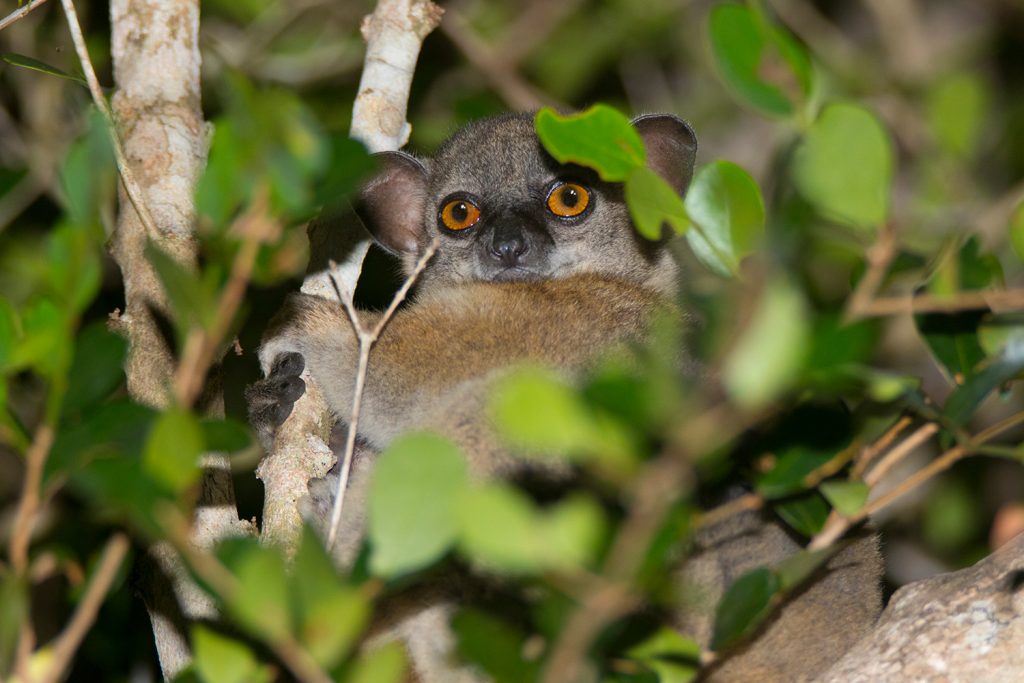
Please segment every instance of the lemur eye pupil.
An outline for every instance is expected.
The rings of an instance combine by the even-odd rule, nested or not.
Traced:
[[[562,192],[561,200],[564,205],[570,208],[575,207],[579,201],[579,195],[577,191],[571,187],[567,187]]]
[[[451,214],[456,221],[461,222],[465,220],[468,216],[468,208],[464,202],[459,202],[452,207]]]

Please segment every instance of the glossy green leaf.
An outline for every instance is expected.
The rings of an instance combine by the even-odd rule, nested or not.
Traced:
[[[545,565],[551,568],[571,569],[590,565],[594,562],[603,541],[607,527],[602,509],[594,499],[582,494],[571,496],[546,511],[540,521],[540,535],[545,547],[542,560]]]
[[[318,537],[309,527],[304,527],[302,538],[293,563],[290,581],[299,629],[299,640],[320,665],[331,668],[347,656],[368,623],[371,611],[366,597],[354,587],[345,584],[337,574]]]
[[[838,103],[827,106],[807,132],[805,138],[794,153],[792,170],[795,183],[802,195],[826,217],[863,229],[875,230],[888,220],[890,187],[894,169],[894,151],[889,135],[874,114],[857,105]]]
[[[612,464],[625,464],[631,461],[633,448],[630,436],[618,423],[592,414],[578,393],[550,370],[527,367],[502,378],[493,391],[489,408],[499,435],[516,447],[532,455],[555,456],[582,459],[595,455]]]
[[[535,126],[538,136],[546,150],[560,163],[575,163],[595,169],[604,181],[625,181],[633,170],[644,165],[646,157],[642,139],[627,117],[609,106],[598,104],[579,114],[561,116],[549,107],[542,108],[535,117]]]
[[[60,225],[49,234],[46,244],[47,284],[53,299],[60,302],[61,307],[70,316],[76,316],[86,309],[98,292],[102,274],[100,237],[92,224],[78,225],[65,223]]]
[[[1017,346],[1024,345],[1024,314],[1018,313],[997,315],[984,315],[977,329],[977,336],[978,342],[987,356],[1002,356],[1011,345]]]
[[[806,486],[804,481],[806,476],[830,460],[835,455],[829,451],[814,450],[803,447],[794,447],[780,455],[772,469],[758,478],[756,485],[757,492],[769,499],[781,497],[804,490]]]
[[[519,489],[503,484],[493,484],[469,491],[463,497],[460,508],[462,529],[460,545],[464,553],[474,560],[490,568],[510,573],[529,572],[537,569],[542,559],[543,542],[538,533],[540,526],[540,517],[532,502]]]
[[[9,368],[13,369],[32,368],[46,377],[65,373],[70,361],[71,350],[67,318],[64,312],[50,299],[39,299],[23,310],[21,324],[23,333],[10,353]]]
[[[324,177],[317,185],[316,202],[321,206],[323,212],[328,213],[346,206],[349,198],[363,180],[371,176],[376,167],[375,160],[367,151],[364,145],[358,141],[342,136],[334,136],[330,142],[330,162]]]
[[[753,631],[769,613],[774,598],[782,589],[777,575],[769,569],[762,567],[751,571],[738,578],[727,590],[716,610],[715,620],[710,647],[713,651],[720,652],[734,644]]]
[[[83,226],[99,221],[99,208],[106,202],[112,200],[116,187],[116,167],[109,127],[98,110],[91,110],[88,120],[89,126],[85,134],[71,145],[59,168],[59,181],[69,218],[75,226]]]
[[[205,419],[200,422],[205,448],[209,451],[232,453],[247,448],[253,443],[249,429],[242,423],[232,419]]]
[[[372,551],[370,566],[374,573],[387,577],[403,574],[425,567],[440,558],[455,541],[458,529],[458,501],[467,484],[468,477],[465,459],[454,445],[439,436],[423,433],[405,436],[397,440],[378,457],[370,487],[368,510],[368,528]]]
[[[196,418],[189,413],[173,409],[161,414],[151,430],[144,449],[142,459],[144,469],[155,478],[173,491],[181,491],[197,481],[201,473],[199,458],[205,448],[202,431]]]
[[[1024,201],[1022,201],[1016,207],[1011,215],[1009,229],[1010,244],[1015,254],[1020,261],[1024,262]]]
[[[97,322],[88,326],[78,334],[70,372],[68,388],[64,400],[64,411],[80,411],[90,407],[104,399],[125,380],[123,366],[127,350],[127,341],[121,336],[110,331],[104,322]]]
[[[682,199],[674,189],[654,171],[645,166],[638,166],[632,170],[626,180],[624,191],[626,200],[634,225],[639,233],[650,240],[659,240],[663,235],[663,226],[680,235],[689,228],[689,222]]]
[[[269,671],[259,663],[248,645],[219,633],[198,623],[191,628],[195,670],[204,683],[260,683],[271,680]]]
[[[798,587],[814,574],[821,566],[841,548],[841,544],[834,545],[817,551],[801,550],[792,554],[773,568],[779,580],[780,591],[789,592]]]
[[[993,360],[984,366],[975,374],[956,389],[948,398],[943,407],[943,415],[957,428],[965,426],[986,398],[992,393],[1024,371],[1024,345],[1015,345],[1008,347],[1003,356]]]
[[[20,325],[17,312],[11,303],[6,298],[0,298],[0,376],[5,371],[18,338]]]
[[[688,683],[694,680],[699,670],[700,648],[696,642],[667,627],[661,627],[645,640],[629,649],[625,654],[631,659],[640,662],[657,675],[659,683]]]
[[[726,360],[723,379],[730,397],[741,407],[751,409],[761,406],[777,397],[796,382],[805,361],[805,354],[809,346],[810,325],[807,319],[806,305],[800,292],[785,280],[780,279],[769,283],[762,296],[755,314],[744,330],[742,336]]]
[[[924,314],[914,316],[915,323],[920,334],[951,382],[958,383],[973,375],[975,367],[985,358],[985,354],[979,342],[978,330],[983,314],[979,312],[964,312],[952,314]]]
[[[229,596],[219,596],[227,602],[228,609],[239,623],[255,636],[266,639],[277,639],[292,631],[293,623],[289,600],[288,578],[284,559],[277,548],[262,546],[255,538],[233,538],[221,543],[216,550],[217,556],[234,575],[238,583],[238,589]]]
[[[341,679],[342,683],[399,683],[405,680],[408,665],[404,647],[402,643],[390,642],[371,649],[359,657],[353,665]]]
[[[784,500],[775,504],[773,509],[791,528],[806,537],[811,537],[820,531],[824,524],[829,513],[829,507],[823,498],[815,490],[805,494]]]
[[[76,82],[84,86],[88,87],[87,83],[83,77],[68,73],[58,68],[31,57],[25,55],[14,53],[7,53],[0,55],[0,59],[9,64],[62,78]]]
[[[867,501],[870,490],[866,482],[858,481],[833,480],[822,483],[819,488],[822,494],[841,515],[850,516],[858,512]]]
[[[695,175],[685,199],[686,212],[695,227],[687,233],[687,239],[696,256],[712,271],[724,276],[735,275],[741,260],[753,251],[763,235],[765,223],[765,212],[760,190],[752,177],[738,165],[725,161],[716,161],[699,169]]]
[[[931,134],[943,149],[952,154],[965,158],[974,156],[989,108],[990,94],[987,85],[978,77],[967,72],[942,77],[928,90],[926,104],[926,118]]]
[[[497,683],[522,683],[535,680],[539,669],[539,661],[527,661],[523,656],[525,634],[510,623],[480,610],[470,608],[461,610],[452,620],[452,628],[457,639],[457,646],[460,659],[479,667]]]
[[[712,54],[717,69],[723,81],[741,101],[768,115],[784,117],[794,115],[810,96],[813,85],[813,67],[805,51],[787,34],[769,22],[762,12],[752,7],[736,4],[719,4],[710,11],[708,29]]]
[[[191,271],[152,243],[146,246],[145,255],[154,268],[169,298],[176,320],[183,331],[193,324],[206,328],[211,324],[216,314],[216,300],[213,292],[209,291],[196,273]]]
[[[29,614],[29,606],[28,591],[23,578],[10,571],[2,571],[0,575],[0,675],[5,676],[11,672],[14,664],[18,641]]]

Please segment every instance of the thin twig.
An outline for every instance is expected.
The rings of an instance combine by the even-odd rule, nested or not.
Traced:
[[[9,548],[9,558],[14,572],[23,575],[28,566],[28,550],[40,500],[40,489],[45,463],[54,439],[54,428],[49,422],[45,422],[38,427],[26,455],[26,471],[21,496],[13,524]]]
[[[908,477],[890,491],[867,504],[861,510],[850,516],[831,516],[822,529],[807,546],[808,550],[819,550],[830,546],[847,532],[851,528],[870,516],[878,512],[962,459],[974,453],[976,448],[1014,427],[1024,423],[1024,411],[1013,415],[981,431],[966,443],[947,450],[937,458]]]
[[[38,7],[46,3],[48,0],[32,0],[32,1],[9,14],[0,21],[0,31],[23,18]]]
[[[549,98],[545,97],[519,75],[514,66],[507,64],[479,37],[468,23],[453,7],[449,6],[440,25],[441,30],[446,34],[472,65],[479,69],[506,103],[515,109],[523,111],[534,110],[546,104],[557,104]]]
[[[136,180],[126,157],[118,135],[114,117],[100,85],[91,61],[72,0],[61,0],[74,45],[82,67],[92,98],[103,116],[108,126],[120,177],[131,202],[150,237],[155,238],[160,234],[155,222],[145,202],[143,193]]]
[[[867,474],[864,479],[870,488],[878,484],[881,480],[891,469],[908,455],[913,452],[933,435],[939,431],[939,425],[935,423],[927,423],[916,430],[884,456]]]
[[[997,313],[1013,312],[1024,310],[1024,288],[1010,288],[997,290],[962,291],[950,296],[942,296],[926,294],[876,298],[867,302],[853,314],[853,319],[872,317],[881,317],[905,314],[938,313],[952,313],[976,310],[990,310]]]
[[[851,479],[860,479],[863,473],[871,464],[876,457],[887,449],[892,443],[913,421],[909,416],[903,416],[880,437],[870,445],[864,448],[857,457],[850,474]]]
[[[69,666],[76,650],[96,619],[98,612],[118,572],[130,546],[127,536],[122,533],[116,533],[107,543],[93,576],[70,620],[57,638],[52,648],[51,663],[45,674],[37,683],[56,683],[61,680]]]
[[[350,477],[358,423],[368,367],[370,350],[421,273],[435,253],[440,242],[435,238],[420,257],[412,273],[408,276],[375,326],[369,330],[364,328],[354,307],[350,293],[341,292],[340,287],[338,293],[357,335],[359,343],[359,354],[351,414],[348,426],[345,451],[342,458],[338,484],[334,499],[326,546],[329,552],[333,547],[339,530],[345,495]]]
[[[867,252],[866,257],[868,268],[860,280],[848,301],[844,317],[847,323],[862,316],[860,312],[872,302],[883,282],[889,266],[896,254],[896,242],[893,230],[887,225],[881,229],[876,242]]]

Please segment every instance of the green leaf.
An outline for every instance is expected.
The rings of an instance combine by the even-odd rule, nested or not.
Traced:
[[[604,181],[625,181],[633,170],[644,165],[646,157],[642,139],[627,117],[607,105],[597,104],[581,113],[562,117],[549,107],[542,108],[535,117],[536,132],[545,149],[560,163],[575,163],[595,169]]]
[[[819,490],[833,507],[842,515],[851,516],[857,513],[867,501],[870,490],[865,482],[857,481],[833,480],[824,482],[820,485]]]
[[[1024,200],[1017,205],[1012,214],[1010,219],[1009,234],[1011,247],[1018,259],[1024,262]]]
[[[103,405],[91,411],[80,421],[62,425],[46,463],[46,478],[86,465],[91,456],[117,457],[138,459],[157,414],[151,408],[125,400],[118,400]]]
[[[773,600],[782,587],[776,574],[769,569],[762,567],[748,572],[735,581],[728,589],[717,607],[710,648],[719,653],[753,631],[770,612]]]
[[[889,196],[894,164],[893,146],[886,130],[872,113],[857,105],[839,103],[828,105],[808,131],[804,140],[794,152],[792,171],[795,183],[802,195],[826,217],[863,229],[875,230],[888,220]]]
[[[348,197],[357,190],[361,182],[372,175],[376,167],[376,162],[361,142],[342,136],[333,136],[330,142],[330,162],[324,178],[317,184],[316,202],[322,206],[322,213],[329,213],[346,206]]]
[[[62,310],[49,299],[39,299],[22,311],[22,329],[23,333],[10,353],[9,369],[31,368],[47,378],[63,374],[67,370],[71,352],[67,318]]]
[[[593,454],[612,464],[625,465],[632,460],[633,445],[629,434],[616,422],[592,414],[579,394],[550,370],[532,367],[525,367],[501,379],[492,393],[489,409],[497,431],[510,444],[531,454],[561,456],[573,459],[585,459]]]
[[[405,675],[408,667],[403,643],[391,642],[372,649],[359,657],[345,676],[341,679],[343,683],[398,683],[405,680]]]
[[[731,399],[744,409],[754,409],[771,401],[792,386],[797,379],[805,361],[805,353],[809,346],[810,325],[807,319],[806,305],[800,292],[785,280],[779,279],[768,284],[754,315],[727,359],[724,368],[724,382]]]
[[[278,639],[292,631],[293,623],[289,602],[288,578],[284,560],[277,548],[263,547],[255,538],[232,538],[223,542],[217,547],[216,554],[235,577],[238,583],[238,589],[228,596],[220,596],[239,623],[255,636],[265,639]]]
[[[994,359],[983,367],[974,375],[957,388],[948,398],[943,407],[943,414],[951,423],[954,428],[959,428],[967,424],[981,404],[992,392],[1016,377],[1024,370],[1024,345],[1013,344],[1008,347],[1001,358]]]
[[[494,569],[510,573],[534,572],[541,563],[543,543],[538,533],[541,525],[538,512],[531,501],[519,490],[511,486],[502,484],[491,484],[481,488],[471,490],[464,494],[460,505],[461,521],[460,545],[464,553],[477,562]]]
[[[51,232],[46,242],[47,285],[53,299],[59,301],[63,310],[73,317],[81,313],[93,300],[98,292],[102,275],[101,250],[98,239],[91,225],[78,225],[64,223]]]
[[[468,475],[464,457],[452,443],[436,435],[422,433],[405,436],[397,440],[378,457],[370,486],[368,510],[368,528],[372,550],[370,565],[374,573],[387,577],[403,574],[425,567],[440,558],[455,541],[458,529],[458,501],[467,484]]]
[[[31,57],[25,55],[14,53],[4,53],[0,58],[5,62],[12,65],[48,74],[76,82],[88,88],[88,84],[83,77],[71,74]]]
[[[758,478],[756,485],[757,492],[768,499],[777,498],[801,491],[807,487],[804,481],[806,476],[830,460],[834,454],[829,451],[812,450],[808,448],[797,446],[786,452],[780,456],[772,469]]]
[[[0,376],[6,371],[11,355],[17,342],[20,323],[17,312],[9,301],[5,298],[0,298]]]
[[[764,232],[765,212],[760,190],[753,178],[737,165],[726,161],[716,161],[698,170],[686,195],[685,206],[686,212],[695,227],[687,233],[687,239],[695,254],[705,266],[714,272],[727,277],[735,274],[742,259],[753,251]]]
[[[214,631],[200,624],[192,626],[192,643],[195,661],[194,666],[203,683],[259,683],[271,680],[269,671],[259,663],[249,646]]]
[[[216,315],[216,301],[213,293],[207,289],[196,273],[192,272],[158,247],[155,243],[149,243],[145,250],[146,257],[154,268],[168,297],[181,333],[194,324],[208,329]]]
[[[710,11],[708,28],[712,55],[721,78],[733,93],[743,102],[768,115],[784,117],[793,115],[808,98],[813,88],[813,67],[804,49],[785,33],[770,23],[761,11],[737,4],[719,4]]]
[[[805,537],[812,537],[822,529],[829,512],[829,508],[822,496],[814,490],[803,495],[787,499],[775,504],[773,509],[790,527]]]
[[[330,668],[339,663],[350,651],[370,619],[370,606],[366,598],[357,589],[342,583],[316,534],[308,527],[304,527],[302,539],[294,560],[290,581],[299,627],[299,640],[320,665]]]
[[[774,570],[779,579],[780,590],[786,593],[797,588],[816,572],[821,566],[841,548],[841,544],[834,544],[833,546],[816,551],[802,550],[792,554],[777,565]]]
[[[667,627],[661,627],[645,640],[629,649],[625,654],[631,659],[640,662],[657,675],[659,683],[688,683],[695,679],[699,669],[700,647],[696,642]]]
[[[161,524],[155,513],[159,506],[173,503],[172,493],[159,481],[143,470],[139,459],[112,456],[107,453],[106,457],[98,457],[72,473],[70,480],[73,489],[92,500],[93,509],[103,513],[113,512],[122,522],[127,523],[153,539],[162,536]]]
[[[28,592],[23,577],[9,571],[1,571],[0,576],[0,676],[6,677],[13,667],[19,638],[29,616],[29,607]],[[12,681],[17,679],[8,679]]]
[[[683,200],[671,186],[654,171],[645,166],[638,166],[632,170],[626,180],[624,192],[633,223],[638,232],[647,239],[654,240],[661,239],[663,226],[667,226],[678,234],[684,233],[690,226]]]
[[[248,448],[252,443],[251,435],[247,426],[233,419],[205,419],[200,422],[204,443],[206,450],[227,453],[232,453]]]
[[[591,565],[595,560],[605,536],[607,526],[602,508],[593,498],[582,494],[575,494],[545,512],[540,521],[540,537],[546,548],[543,552],[542,561],[548,568],[572,569]]]
[[[123,337],[108,330],[104,322],[95,322],[86,327],[77,337],[69,378],[69,383],[63,406],[65,411],[80,411],[91,407],[103,400],[124,381],[123,365],[127,350],[127,342]]]
[[[983,316],[978,328],[977,339],[985,354],[992,357],[1003,355],[1011,345],[1024,345],[1024,314],[1015,313],[994,316],[990,315]]]
[[[974,156],[989,107],[990,93],[984,82],[973,74],[961,73],[942,77],[927,93],[926,116],[929,129],[940,146],[948,152],[963,158],[969,158]]]
[[[914,319],[918,330],[928,347],[947,375],[948,379],[957,384],[974,374],[975,367],[985,358],[985,354],[979,342],[978,328],[984,314],[980,312],[964,312],[952,314],[939,313],[915,315]]]
[[[457,638],[458,654],[462,660],[478,666],[497,683],[522,683],[535,680],[539,669],[539,663],[535,661],[526,661],[523,657],[524,643],[526,636],[523,632],[509,623],[485,612],[470,608],[457,612],[452,621],[452,628]]]
[[[196,482],[201,474],[199,458],[205,448],[202,431],[195,417],[189,413],[172,408],[159,416],[150,433],[143,452],[142,461],[144,469],[156,479],[172,490],[179,492]]]

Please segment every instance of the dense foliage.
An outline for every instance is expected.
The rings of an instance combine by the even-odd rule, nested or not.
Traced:
[[[711,650],[726,653],[833,552],[845,532],[877,511],[894,548],[929,559],[894,565],[893,582],[968,563],[987,551],[993,516],[1022,504],[1021,453],[1011,431],[1023,420],[1016,381],[1024,370],[1024,203],[1020,65],[1024,12],[1017,6],[930,8],[901,33],[891,17],[852,2],[788,3],[576,2],[554,11],[540,38],[524,39],[521,24],[549,3],[462,2],[445,30],[457,47],[488,37],[502,68],[470,48],[468,68],[441,35],[429,38],[410,107],[414,147],[430,150],[458,123],[512,106],[610,101],[569,117],[540,107],[536,131],[553,157],[594,167],[606,180],[622,181],[637,229],[647,238],[674,230],[688,279],[678,302],[692,320],[686,330],[661,320],[650,343],[604,360],[578,387],[529,367],[502,382],[489,408],[501,432],[524,457],[564,457],[582,474],[573,489],[542,497],[509,483],[474,483],[455,447],[432,434],[410,434],[380,456],[371,492],[369,539],[354,572],[338,574],[314,532],[307,531],[293,560],[251,538],[232,539],[210,552],[185,553],[191,570],[220,607],[224,623],[196,625],[190,635],[196,662],[180,679],[213,682],[274,680],[285,669],[321,668],[335,680],[363,683],[399,681],[406,664],[400,647],[358,648],[383,600],[451,570],[495,579],[493,594],[459,611],[453,622],[460,654],[501,681],[557,680],[557,660],[573,647],[567,634],[589,633],[581,653],[604,681],[690,681],[707,651],[652,616],[686,599],[670,579],[695,528],[735,509],[768,508],[810,544],[781,565],[759,568],[736,581],[718,606]],[[196,189],[202,264],[186,269],[154,246],[148,253],[171,302],[168,329],[180,357],[197,334],[219,333],[228,419],[211,419],[189,404],[154,410],[128,398],[122,370],[127,345],[106,319],[121,303],[119,277],[104,250],[112,219],[116,171],[105,122],[92,114],[72,56],[43,49],[64,26],[41,12],[6,30],[1,121],[19,140],[0,151],[0,372],[0,503],[10,512],[0,534],[9,549],[0,566],[0,678],[7,679],[25,623],[34,626],[39,667],[101,564],[101,551],[127,531],[137,559],[152,542],[167,541],[185,552],[204,451],[232,453],[243,518],[260,514],[252,470],[259,455],[242,420],[241,387],[256,377],[252,354],[261,328],[306,265],[305,221],[340,206],[374,164],[345,133],[359,62],[358,9],[254,0],[204,6],[207,106],[213,126],[209,163]],[[132,595],[126,560],[72,670],[71,680],[127,680],[137,668],[153,669],[144,611]],[[697,172],[684,199],[643,166],[645,152],[624,111],[664,110],[689,118],[702,142]],[[393,265],[375,252],[358,295],[366,305],[381,305],[394,290]],[[235,264],[254,248],[246,305],[224,320],[221,307]],[[888,477],[868,465],[895,439],[919,433],[934,449],[903,453]],[[33,537],[20,533],[15,511],[25,494],[43,501]],[[926,60],[906,46],[924,30],[954,45]],[[91,37],[97,60],[106,50],[99,6]],[[22,480],[23,462],[45,458],[40,481]],[[792,6],[805,6],[832,34],[811,29]],[[543,94],[523,102],[524,78]],[[966,21],[973,50],[955,41]],[[47,138],[45,124],[75,132]]]

